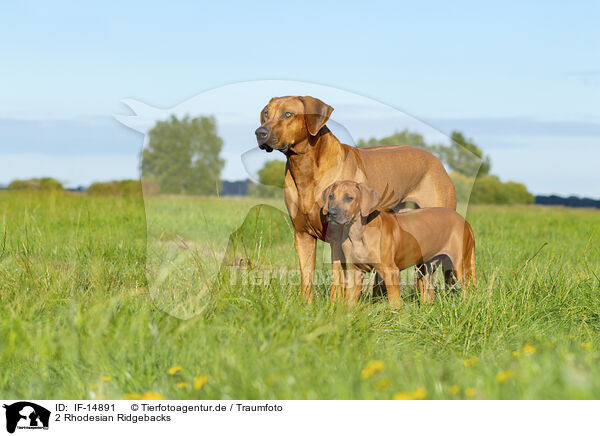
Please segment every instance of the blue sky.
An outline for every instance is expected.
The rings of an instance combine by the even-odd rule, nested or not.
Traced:
[[[492,170],[502,178],[523,181],[536,193],[576,194],[600,197],[596,163],[600,158],[600,4],[596,2],[504,2],[492,5],[481,2],[368,2],[331,4],[307,1],[240,4],[224,2],[209,5],[192,2],[96,2],[14,2],[3,6],[0,16],[0,103],[0,162],[4,162],[0,183],[6,183],[16,176],[55,175],[72,185],[102,179],[136,176],[136,156],[142,144],[142,136],[117,123],[111,115],[129,113],[120,100],[130,97],[160,108],[171,108],[205,91],[236,82],[271,79],[318,83],[383,102],[445,133],[459,127],[492,156]],[[376,123],[377,130],[357,130],[382,136],[393,132],[397,126]],[[252,128],[245,144],[226,144],[227,157],[252,143]],[[230,179],[245,177],[234,164],[228,164],[224,176]],[[221,103],[235,108],[242,95]],[[273,96],[265,89],[264,102]],[[344,102],[328,101],[334,108]]]

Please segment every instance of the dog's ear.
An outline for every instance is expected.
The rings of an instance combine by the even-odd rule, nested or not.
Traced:
[[[268,105],[267,105],[261,110],[260,115],[260,123],[261,125],[264,124],[267,118],[267,113]]]
[[[324,215],[327,215],[329,206],[329,196],[331,193],[335,185],[335,183],[333,183],[323,191],[322,196],[323,207],[322,210]]]
[[[320,100],[310,96],[300,97],[304,105],[304,116],[308,130],[311,136],[316,136],[320,130],[328,120],[333,110],[334,109]]]
[[[380,199],[380,195],[376,191],[370,187],[362,183],[358,183],[358,187],[360,191],[360,212],[363,217],[367,217],[376,209]]]

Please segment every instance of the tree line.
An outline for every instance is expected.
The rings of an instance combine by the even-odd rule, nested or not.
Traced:
[[[149,131],[148,146],[141,152],[141,168],[143,191],[146,195],[159,193],[171,194],[214,195],[219,192],[220,178],[225,162],[220,156],[224,142],[219,136],[215,118],[211,116],[177,118],[173,115],[168,120],[160,121]],[[456,188],[458,199],[470,197],[471,203],[532,203],[535,199],[523,184],[515,182],[503,182],[496,176],[490,174],[491,161],[475,143],[458,131],[452,131],[449,144],[428,144],[421,134],[407,130],[403,130],[386,137],[361,139],[356,146],[362,148],[386,145],[412,145],[425,149],[439,158],[447,168]],[[282,196],[285,162],[273,160],[267,162],[258,173],[260,184],[250,185],[248,195],[267,197]],[[87,189],[88,193],[96,195],[134,195],[143,192],[139,181],[127,180],[95,183]],[[59,190],[63,187],[57,180],[49,178],[12,181],[8,189],[29,190]]]

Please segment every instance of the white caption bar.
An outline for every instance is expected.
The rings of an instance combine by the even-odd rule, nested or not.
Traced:
[[[433,434],[456,435],[482,434],[491,435],[522,434],[540,434],[545,431],[555,434],[579,434],[593,427],[599,403],[595,401],[350,401],[146,401],[71,401],[3,400],[4,409],[0,421],[0,434],[13,433],[20,436],[40,435],[32,430],[44,429],[43,435],[94,435],[119,434],[134,431],[150,435],[177,434],[242,434],[246,435],[317,434],[355,434],[376,435],[391,431],[408,434]]]

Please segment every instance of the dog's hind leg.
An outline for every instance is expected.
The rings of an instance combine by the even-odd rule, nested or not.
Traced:
[[[387,299],[388,292],[386,288],[385,283],[382,277],[379,272],[375,272],[374,279],[372,294],[372,298],[373,302],[378,301],[382,299]]]

